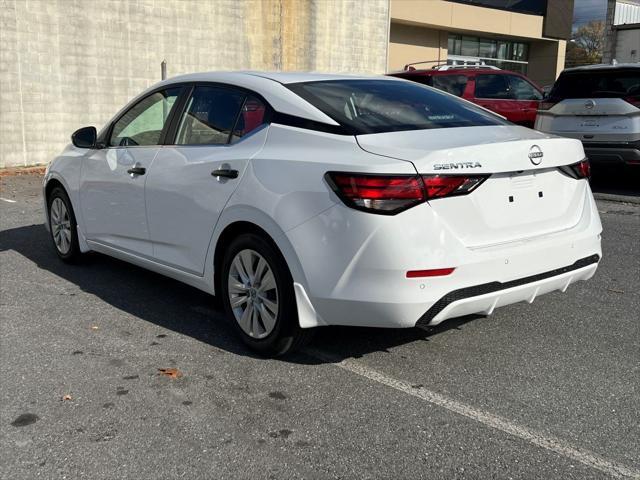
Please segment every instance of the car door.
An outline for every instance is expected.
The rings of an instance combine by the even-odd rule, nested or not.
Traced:
[[[514,101],[517,105],[518,112],[518,120],[514,122],[532,128],[533,128],[535,121],[538,105],[543,96],[539,88],[534,85],[521,76],[508,74],[506,76],[509,83],[510,91]]]
[[[153,242],[153,256],[160,263],[197,275],[203,275],[206,255],[216,222],[229,198],[237,187],[250,159],[262,148],[266,137],[265,116],[268,110],[266,104],[258,97],[242,90],[223,86],[205,85],[196,85],[186,101],[182,114],[176,118],[173,126],[175,141],[161,148],[148,175],[146,190],[147,216],[149,223],[150,236]]]
[[[99,243],[131,253],[148,256],[152,255],[152,245],[150,241],[146,216],[144,191],[147,171],[157,153],[171,111],[181,91],[180,87],[155,92],[140,100],[117,119],[111,127],[105,148],[94,150],[83,162],[80,186],[80,203],[82,215],[83,229],[88,240]]]
[[[487,73],[477,73],[475,77],[475,86],[474,97],[472,101],[507,118],[511,122],[517,123],[523,119],[517,103],[513,99],[509,83],[505,74]]]

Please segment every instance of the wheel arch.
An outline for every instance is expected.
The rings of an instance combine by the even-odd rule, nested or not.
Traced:
[[[242,219],[237,219],[224,224],[224,228],[220,228],[219,233],[216,238],[213,250],[213,258],[211,263],[213,267],[213,285],[214,293],[219,293],[222,271],[222,262],[225,250],[231,242],[241,234],[252,233],[257,235],[263,238],[273,246],[280,255],[289,269],[294,282],[306,282],[300,263],[294,250],[283,232],[273,225],[267,225],[263,222],[258,222]]]
[[[81,252],[86,252],[90,250],[87,244],[82,227],[81,212],[79,208],[79,201],[75,191],[71,189],[63,177],[55,172],[50,172],[47,173],[43,182],[43,200],[44,206],[45,228],[50,231],[49,206],[49,199],[52,192],[56,187],[62,188],[65,192],[70,201],[77,224],[78,239]]]

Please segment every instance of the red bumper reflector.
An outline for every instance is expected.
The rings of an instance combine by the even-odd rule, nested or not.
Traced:
[[[408,278],[433,277],[438,276],[445,276],[450,274],[456,269],[452,267],[453,268],[443,268],[437,269],[421,270],[407,271],[406,276]]]

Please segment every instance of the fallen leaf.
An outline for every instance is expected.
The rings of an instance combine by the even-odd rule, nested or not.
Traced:
[[[71,395],[67,394],[65,394],[64,396],[63,394],[62,400],[65,401],[72,400],[72,399]]]
[[[171,378],[178,378],[182,376],[182,373],[176,368],[159,368],[158,371],[163,375],[167,376]]]

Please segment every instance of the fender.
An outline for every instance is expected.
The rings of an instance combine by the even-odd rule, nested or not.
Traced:
[[[211,289],[210,293],[214,294],[214,260],[215,248],[222,232],[230,225],[236,222],[249,222],[264,230],[276,244],[283,256],[294,280],[294,288],[300,327],[304,329],[328,324],[317,314],[306,292],[307,286],[307,281],[297,255],[293,247],[283,231],[267,214],[257,208],[244,205],[235,205],[224,210],[215,228],[209,247],[205,266],[204,279]]]
[[[296,253],[294,249],[285,234],[272,218],[262,211],[255,207],[244,205],[234,205],[226,208],[222,213],[215,227],[207,253],[204,276],[213,286],[214,270],[214,260],[215,248],[222,232],[230,225],[236,222],[246,222],[251,223],[264,230],[276,244],[286,261],[294,282],[299,283],[307,288],[307,281]],[[215,293],[212,286],[211,293]]]
[[[61,183],[68,195],[78,224],[78,237],[80,250],[87,253],[90,249],[86,241],[84,233],[82,229],[83,222],[82,213],[80,206],[79,190],[83,160],[87,153],[83,150],[77,148],[69,144],[65,149],[62,154],[52,160],[47,169],[44,176],[42,189],[45,221],[45,228],[49,231],[49,213],[45,194],[48,183],[53,179]]]

